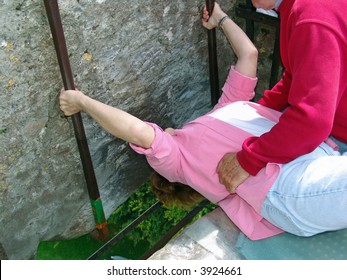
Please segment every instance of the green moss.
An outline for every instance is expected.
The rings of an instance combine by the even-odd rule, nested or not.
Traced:
[[[8,129],[3,127],[0,127],[0,134],[4,134],[8,132]]]

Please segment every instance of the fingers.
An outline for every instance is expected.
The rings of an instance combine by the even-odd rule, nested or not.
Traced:
[[[77,103],[78,99],[77,94],[78,96],[78,91],[72,90],[65,90],[64,88],[62,89],[61,89],[59,97],[59,103],[61,111],[63,111],[64,115],[66,116],[70,116],[75,114],[79,112],[80,110]]]
[[[221,18],[222,14],[224,13],[221,9],[218,3],[215,3],[213,11],[211,15],[209,13],[206,6],[204,6],[202,14],[202,23],[204,27],[210,30],[217,27],[218,25],[218,19]]]
[[[219,182],[227,187],[230,186],[231,188],[233,178],[232,174],[236,172],[237,166],[234,161],[235,157],[236,156],[232,153],[226,153],[220,161],[217,167],[217,172],[219,176]]]
[[[209,14],[207,9],[206,6],[203,8],[203,12],[202,19],[204,22],[208,22],[209,18]]]
[[[240,165],[236,157],[236,153],[226,153],[220,161],[217,167],[217,173],[219,177],[219,182],[224,185],[229,192],[234,193],[239,185],[245,181],[249,176],[249,175]]]
[[[173,128],[169,127],[170,128],[166,128],[165,131],[166,132],[171,135],[174,135],[175,131]]]
[[[203,8],[202,19],[202,24],[205,28],[210,29],[212,28],[210,27],[208,22],[210,17],[207,9],[206,6]]]
[[[217,169],[217,173],[219,176],[219,182],[224,185],[227,183],[228,178],[231,171],[230,159],[231,155],[229,154],[225,154],[218,164]]]

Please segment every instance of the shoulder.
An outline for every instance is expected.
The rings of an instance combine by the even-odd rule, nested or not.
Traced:
[[[342,22],[346,22],[345,12],[347,8],[347,1],[343,0],[336,0],[332,1],[322,0],[314,0],[316,1],[308,0],[295,0],[291,10],[291,17],[294,18],[297,23],[312,22],[329,23],[333,25],[336,25]]]
[[[310,26],[317,26],[324,29],[333,34],[344,42],[346,43],[347,33],[347,18],[344,13],[347,9],[347,1],[343,0],[328,1],[324,0],[295,0],[289,11],[286,11],[286,27],[291,35],[296,30],[300,30],[300,36],[306,36],[301,33],[308,34],[312,32]],[[319,32],[314,35],[319,37],[320,32]]]

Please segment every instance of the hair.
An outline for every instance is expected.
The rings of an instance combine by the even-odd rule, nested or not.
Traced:
[[[202,195],[190,187],[186,185],[180,183],[174,182],[169,182],[166,178],[155,172],[150,176],[151,185],[151,189],[154,194],[163,205],[168,208],[174,207],[183,208],[190,208],[205,199]]]

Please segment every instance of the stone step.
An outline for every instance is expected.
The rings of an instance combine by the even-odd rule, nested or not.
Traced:
[[[149,259],[152,260],[238,260],[243,259],[236,249],[236,245],[237,239],[240,233],[239,229],[235,226],[221,209],[217,208],[204,216],[185,228],[182,232],[172,239],[161,249],[152,255]]]

